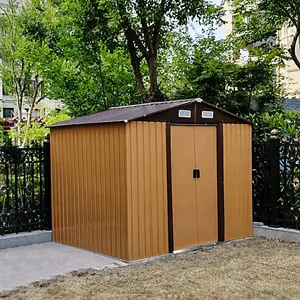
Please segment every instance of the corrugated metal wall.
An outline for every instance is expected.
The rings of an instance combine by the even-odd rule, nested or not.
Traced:
[[[127,151],[127,177],[128,223],[128,252],[130,260],[138,259],[168,253],[168,245],[167,184],[166,155],[166,127],[165,123],[143,122],[132,122],[127,124],[126,129]]]
[[[68,127],[60,129],[51,129],[51,160],[52,174],[53,240],[57,242],[109,255],[127,259],[128,255],[127,251],[126,184],[126,173],[125,124],[114,124],[112,125],[98,125],[74,127]]]
[[[250,125],[246,124],[223,124],[224,140],[224,190],[225,224],[225,240],[230,240],[243,237],[252,236],[252,129]]]
[[[166,124],[158,122],[131,122],[126,124],[96,125],[77,126],[51,129],[51,165],[52,169],[53,241],[129,260],[144,258],[168,253],[167,173],[166,154]],[[224,124],[224,178],[225,236],[226,240],[252,235],[252,194],[251,125]]]

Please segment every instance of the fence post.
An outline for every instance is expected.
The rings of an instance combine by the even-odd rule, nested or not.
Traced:
[[[275,128],[271,131],[270,144],[269,155],[270,187],[270,191],[271,213],[271,219],[268,227],[280,227],[278,223],[278,201],[280,197],[280,171],[279,152],[280,142],[277,136],[278,132]]]
[[[52,228],[52,217],[51,196],[51,171],[50,150],[50,134],[45,135],[44,146],[44,181],[45,195],[44,199],[45,219],[45,229],[47,230],[51,230]]]

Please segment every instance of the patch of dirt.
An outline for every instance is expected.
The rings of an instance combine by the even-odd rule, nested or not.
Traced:
[[[300,299],[300,245],[273,240],[257,239],[252,239],[244,241],[220,245],[215,247],[187,253],[168,256],[145,263],[134,264],[126,267],[104,270],[100,272],[81,271],[72,273],[67,276],[47,282],[34,283],[24,288],[7,293],[0,294],[0,298],[15,300],[33,299],[40,300],[54,299],[58,300],[81,299],[87,300],[116,299],[120,300],[137,299],[233,299]]]

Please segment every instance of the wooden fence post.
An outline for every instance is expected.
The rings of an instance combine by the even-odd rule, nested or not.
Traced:
[[[277,136],[278,132],[275,128],[271,133],[269,149],[269,165],[270,193],[271,213],[269,227],[280,227],[278,223],[278,207],[280,195],[280,161],[279,163],[280,155],[279,150],[280,146],[280,142]]]
[[[52,216],[51,195],[51,171],[50,150],[50,134],[47,134],[44,141],[44,181],[45,195],[44,199],[45,219],[45,229],[47,230],[51,230],[52,228]]]

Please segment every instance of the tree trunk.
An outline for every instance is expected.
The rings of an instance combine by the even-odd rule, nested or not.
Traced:
[[[21,132],[22,116],[22,105],[23,99],[21,98],[22,99],[17,99],[17,105],[18,109],[17,116],[18,120],[17,125],[17,134],[18,132],[17,143],[18,147],[21,147],[21,141],[20,136]]]
[[[133,69],[135,77],[137,89],[142,95],[145,91],[145,87],[143,81],[141,72],[140,67],[140,62],[136,60],[131,58],[131,62]]]
[[[136,84],[138,89],[141,94],[145,94],[145,88],[141,72],[140,64],[141,60],[145,58],[147,62],[149,74],[150,82],[149,86],[148,97],[145,101],[148,102],[163,101],[167,100],[166,96],[161,93],[158,83],[157,74],[157,56],[158,34],[158,29],[161,26],[158,24],[155,31],[155,36],[153,36],[153,42],[149,37],[145,40],[146,45],[142,42],[137,33],[129,26],[125,31],[126,40],[131,59],[131,62],[136,80]],[[138,50],[142,53],[142,57],[138,57]],[[144,31],[147,32],[147,28],[144,28]]]
[[[126,30],[125,33],[127,41],[128,50],[130,54],[131,60],[131,64],[134,72],[136,83],[137,88],[140,93],[142,94],[145,92],[145,88],[142,77],[140,66],[140,60],[137,54],[137,51],[132,37],[129,30]]]
[[[148,61],[147,59],[149,73],[150,81],[150,85],[148,98],[148,102],[164,101],[166,100],[166,96],[165,95],[161,93],[160,88],[158,83],[157,72],[157,54],[155,53],[150,55]]]
[[[30,128],[31,126],[31,121],[34,105],[35,104],[31,104],[29,110],[28,109],[27,122],[27,127]]]

